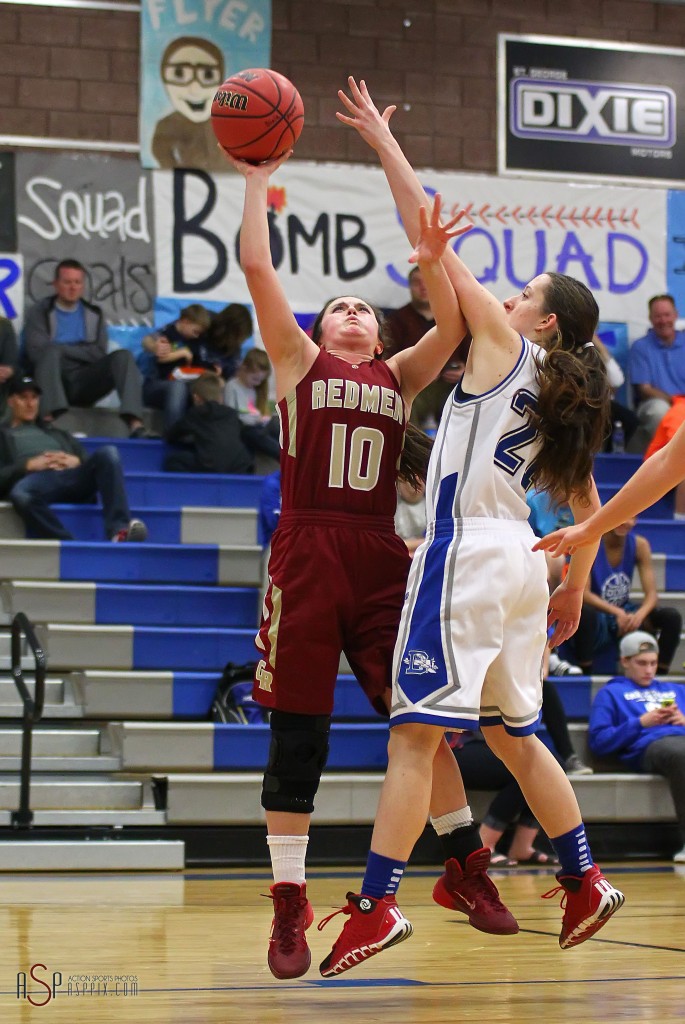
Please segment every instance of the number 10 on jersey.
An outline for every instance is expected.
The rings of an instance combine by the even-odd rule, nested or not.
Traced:
[[[381,461],[385,438],[381,431],[374,428],[359,426],[352,431],[349,441],[349,458],[347,454],[348,447],[347,440],[348,428],[346,424],[336,423],[332,425],[331,449],[329,467],[329,486],[333,488],[343,488],[346,484],[354,490],[371,491],[378,483]]]

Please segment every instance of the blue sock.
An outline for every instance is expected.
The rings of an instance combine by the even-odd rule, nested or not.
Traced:
[[[558,837],[550,839],[561,864],[559,875],[570,875],[580,877],[593,866],[593,862],[583,823],[581,822],[579,826]]]
[[[387,894],[395,894],[407,863],[380,855],[370,851],[368,856],[366,869],[361,889],[361,893],[376,899],[380,899]]]

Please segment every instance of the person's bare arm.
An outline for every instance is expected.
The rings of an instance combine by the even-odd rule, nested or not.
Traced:
[[[350,96],[340,89],[338,94],[349,114],[335,114],[341,122],[356,129],[364,140],[377,152],[410,243],[416,245],[420,229],[418,211],[425,203],[425,194],[419,180],[390,129],[389,122],[396,108],[393,104],[381,114],[375,105],[363,80],[358,84],[351,76],[348,80]],[[449,279],[457,293],[462,313],[475,340],[482,336],[490,343],[500,344],[508,348],[514,343],[518,345],[518,337],[507,324],[501,303],[485,288],[481,285],[451,247],[447,247],[442,258]]]
[[[282,398],[299,382],[313,363],[318,353],[318,348],[298,325],[272,261],[270,247],[267,213],[267,193],[269,177],[288,157],[289,153],[279,159],[255,166],[229,157],[230,162],[245,177],[245,197],[240,236],[240,262],[254,305],[264,346],[274,368],[277,396]]]

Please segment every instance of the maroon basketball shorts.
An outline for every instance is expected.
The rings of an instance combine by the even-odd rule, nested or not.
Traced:
[[[354,674],[376,710],[388,714],[382,696],[391,683],[392,658],[405,592],[410,559],[404,542],[395,534],[392,519],[318,512],[285,513],[273,537],[269,568],[269,580],[259,632],[256,638],[259,660],[254,683],[254,698],[262,705],[293,713],[316,715],[331,714],[341,652],[345,653]]]

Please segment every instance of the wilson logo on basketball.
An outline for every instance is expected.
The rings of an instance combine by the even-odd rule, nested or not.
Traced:
[[[214,102],[219,106],[243,111],[247,109],[248,103],[248,96],[244,94],[219,90],[214,97]]]

